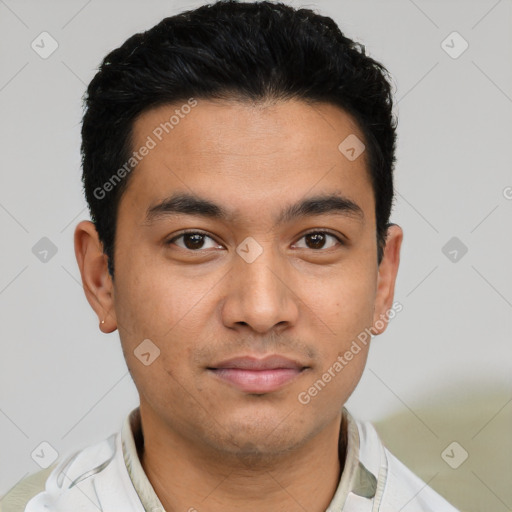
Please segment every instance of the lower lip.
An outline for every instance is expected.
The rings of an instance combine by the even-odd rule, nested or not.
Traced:
[[[266,393],[277,390],[298,376],[303,371],[297,368],[287,368],[263,370],[251,370],[232,368],[222,368],[210,370],[221,379],[236,386],[243,391],[250,393]]]

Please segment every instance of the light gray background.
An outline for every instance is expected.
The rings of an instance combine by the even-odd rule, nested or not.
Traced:
[[[293,1],[292,5],[313,8],[336,19],[345,35],[365,44],[371,56],[382,62],[394,77],[399,125],[396,177],[397,198],[392,220],[403,227],[405,234],[396,297],[404,306],[384,334],[374,339],[366,372],[347,406],[357,417],[377,421],[402,411],[423,422],[418,407],[452,399],[455,416],[460,398],[471,399],[474,393],[504,392],[505,400],[491,410],[482,411],[474,430],[487,428],[511,411],[512,199],[511,145],[512,141],[512,1],[451,1],[317,1],[309,3]],[[0,85],[1,131],[0,218],[1,240],[0,297],[1,356],[0,361],[0,496],[24,476],[40,469],[29,455],[41,441],[47,441],[61,454],[101,439],[118,430],[126,413],[137,405],[137,394],[124,362],[117,333],[101,335],[97,319],[84,298],[71,240],[76,222],[88,217],[81,191],[79,146],[82,94],[104,55],[134,33],[150,28],[164,17],[203,4],[199,1],[26,1],[0,0]],[[512,503],[494,488],[483,466],[475,482],[488,494],[492,510],[508,510]],[[47,30],[60,46],[49,58],[43,59],[30,47],[33,40]],[[455,60],[440,45],[455,30],[469,43],[469,48]],[[40,238],[47,237],[57,246],[58,253],[44,264],[31,251]],[[441,250],[454,235],[468,247],[468,253],[454,263]],[[441,445],[457,439],[440,439]]]

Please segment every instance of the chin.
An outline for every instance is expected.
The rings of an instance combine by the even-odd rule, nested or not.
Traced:
[[[275,437],[271,438],[266,433],[257,433],[253,432],[248,435],[238,435],[225,440],[227,442],[216,442],[216,449],[224,454],[224,456],[231,456],[239,460],[252,465],[269,461],[274,460],[276,456],[284,455],[303,443],[288,434],[283,438]]]
[[[287,414],[280,413],[269,416],[269,414],[253,414],[249,416],[236,417],[224,415],[222,423],[215,425],[217,432],[215,438],[210,440],[217,450],[239,457],[260,458],[265,458],[288,452],[299,446],[309,438],[311,434],[302,420],[298,426],[288,420]]]

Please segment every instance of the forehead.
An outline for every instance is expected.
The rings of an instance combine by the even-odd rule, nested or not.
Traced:
[[[330,154],[339,154],[338,144],[347,136],[355,135],[362,141],[364,137],[353,117],[337,106],[327,103],[309,103],[299,100],[295,100],[261,103],[251,103],[242,101],[214,100],[197,99],[193,107],[189,107],[189,102],[184,102],[160,106],[147,110],[137,117],[133,126],[133,145],[138,148],[150,135],[158,146],[180,146],[180,154],[186,155],[210,152],[211,156],[229,153],[230,157],[253,158],[268,156],[281,150],[294,151],[298,155],[306,155],[316,156],[326,151]]]
[[[324,103],[309,104],[298,100],[256,105],[242,102],[205,100],[197,99],[193,108],[186,102],[162,106],[146,111],[136,119],[133,126],[132,149],[138,152],[144,145],[151,148],[136,166],[126,192],[130,197],[130,201],[146,208],[163,200],[177,191],[206,198],[219,198],[221,203],[232,205],[232,211],[242,211],[244,207],[262,209],[274,205],[279,206],[289,199],[340,191],[344,197],[357,201],[363,210],[373,208],[373,193],[368,173],[366,150],[355,158],[347,158],[347,140],[359,152],[363,146],[363,134],[352,117],[337,106]]]

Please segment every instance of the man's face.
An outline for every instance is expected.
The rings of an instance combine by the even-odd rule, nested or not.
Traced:
[[[121,200],[117,218],[112,314],[120,334],[125,357],[141,397],[141,408],[178,435],[200,445],[227,453],[279,453],[300,445],[334,421],[359,380],[366,362],[367,344],[305,405],[299,398],[351,347],[352,342],[383,313],[379,295],[374,197],[367,169],[366,153],[351,161],[337,147],[349,135],[363,136],[350,116],[329,103],[311,106],[299,101],[282,102],[263,108],[240,103],[198,100],[198,104],[159,140],[153,130],[168,120],[181,105],[164,106],[145,112],[134,124],[133,150],[147,144],[149,135],[156,144],[137,166]],[[174,211],[168,200],[179,193],[213,203],[226,212],[227,217],[206,214]],[[292,205],[321,196],[336,196],[342,200],[336,208],[321,207],[282,218],[281,213]],[[263,370],[257,361],[272,355],[284,356],[294,363],[271,363]],[[133,353],[144,339],[148,360],[161,353],[147,366]],[[231,358],[248,358],[231,363]]]

